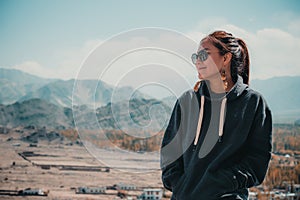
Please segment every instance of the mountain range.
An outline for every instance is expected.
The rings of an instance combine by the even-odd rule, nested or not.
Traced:
[[[20,103],[18,102],[8,105],[0,105],[0,126],[11,127],[24,127],[31,126],[40,128],[45,127],[57,130],[71,129],[75,128],[83,130],[122,130],[128,132],[142,132],[146,133],[153,132],[157,132],[165,129],[168,121],[168,117],[171,113],[171,109],[161,101],[154,99],[131,99],[129,103],[125,100],[114,104],[109,103],[105,106],[99,107],[96,110],[84,105],[80,106],[75,106],[71,109],[66,107],[62,107],[41,99],[30,99]],[[150,110],[158,105],[157,109],[153,111]]]
[[[118,95],[113,98],[121,101],[129,98],[127,94],[133,94],[133,98],[150,98],[149,96],[135,91],[130,87],[125,87],[115,88],[107,84],[100,80],[77,80],[73,79],[69,80],[51,79],[45,79],[23,72],[19,70],[0,68],[0,104],[10,104],[36,98],[42,99],[59,106],[68,107],[72,107],[72,105],[80,105],[103,106],[110,102],[113,94],[113,93]]]
[[[145,122],[145,108],[155,105],[161,105],[169,114],[176,98],[169,97],[159,100],[154,99],[149,96],[139,92],[134,91],[132,87],[126,87],[116,88],[100,80],[74,80],[46,79],[23,72],[19,70],[13,69],[0,68],[0,108],[0,124],[7,124],[12,123],[17,125],[23,122],[36,121],[43,120],[33,113],[38,112],[38,108],[45,111],[38,114],[44,118],[44,123],[48,122],[55,127],[71,127],[75,125],[71,115],[75,113],[81,109],[80,115],[78,115],[78,119],[84,119],[90,116],[96,109],[97,115],[97,119],[110,119],[106,116],[111,102],[119,112],[121,107],[128,109],[128,99],[132,102],[136,103],[135,110],[133,109],[132,112],[138,123],[145,125],[147,120]],[[282,123],[287,122],[291,123],[300,118],[300,95],[296,88],[300,85],[300,76],[282,77],[275,77],[264,80],[252,80],[250,86],[251,87],[263,94],[272,111],[274,118],[274,122],[278,122]],[[106,127],[110,126],[114,127],[113,123],[108,124]],[[110,102],[114,94],[114,101]],[[7,115],[7,113],[15,113],[12,115]],[[162,113],[159,117],[164,117]],[[129,103],[133,108],[135,106]],[[13,118],[19,115],[19,118]],[[74,113],[72,113],[72,105]],[[56,119],[51,119],[51,116]]]
[[[273,114],[274,122],[283,123],[287,122],[290,123],[295,121],[295,120],[300,118],[300,94],[297,89],[300,85],[300,76],[283,76],[281,77],[274,77],[269,79],[263,80],[252,80],[249,86],[258,91],[263,95],[267,102]]]
[[[41,99],[33,99],[21,102],[17,102],[13,104],[7,105],[0,105],[0,124],[7,127],[30,126],[34,126],[41,127],[45,126],[57,129],[63,129],[73,127],[74,123],[72,114],[72,110],[70,108],[66,108],[53,104]]]

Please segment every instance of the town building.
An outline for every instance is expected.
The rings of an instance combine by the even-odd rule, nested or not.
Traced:
[[[21,190],[18,192],[20,196],[21,195],[32,195],[43,196],[47,196],[48,194],[48,192],[46,192],[43,190],[38,188],[36,189],[27,188],[23,190]]]
[[[104,194],[106,191],[106,187],[78,187],[76,193],[81,194]]]
[[[142,194],[138,197],[138,200],[160,200],[162,199],[163,191],[162,189],[144,189]]]
[[[137,189],[135,185],[131,184],[120,183],[116,185],[116,189],[119,190],[129,190],[127,191],[132,190],[136,190]]]

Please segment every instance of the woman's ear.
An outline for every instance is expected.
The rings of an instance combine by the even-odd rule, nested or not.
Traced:
[[[229,64],[232,58],[232,54],[229,52],[225,54],[224,57],[224,64],[225,66]]]

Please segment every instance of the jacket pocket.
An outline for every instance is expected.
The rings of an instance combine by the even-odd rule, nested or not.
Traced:
[[[232,182],[233,186],[233,191],[235,191],[241,189],[247,189],[248,177],[248,175],[240,170],[235,168],[231,169],[228,169],[226,174],[227,174],[228,180]]]
[[[162,179],[163,181],[164,187],[173,192],[175,187],[176,187],[177,184],[179,179],[181,178],[182,174],[178,172],[172,172],[174,173],[170,173],[163,175]]]
[[[185,172],[184,174],[182,174],[180,178],[177,179],[175,184],[174,185],[172,192],[173,192],[173,198],[177,199],[176,198],[178,193],[181,193],[183,188],[185,184],[184,181],[185,183],[185,176],[186,178],[185,174],[186,176]]]
[[[220,177],[224,179],[223,185],[224,183],[224,188],[226,188],[226,191],[223,192],[232,192],[236,190],[237,188],[238,183],[237,182],[236,178],[237,178],[231,170],[232,169],[225,169],[221,170],[217,173]]]

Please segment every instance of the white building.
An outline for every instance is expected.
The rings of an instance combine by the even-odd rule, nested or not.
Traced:
[[[119,190],[128,190],[126,191],[131,190],[136,190],[137,189],[135,185],[122,183],[120,183],[116,185],[116,189]]]
[[[160,200],[162,199],[163,191],[162,189],[144,189],[142,195],[141,195],[137,198],[140,200]]]
[[[47,193],[45,192],[41,189],[35,189],[27,188],[25,189],[20,191],[19,193],[22,195],[32,195],[43,196],[47,196]]]
[[[106,192],[106,187],[78,187],[77,192],[75,193],[84,194],[102,194]]]

